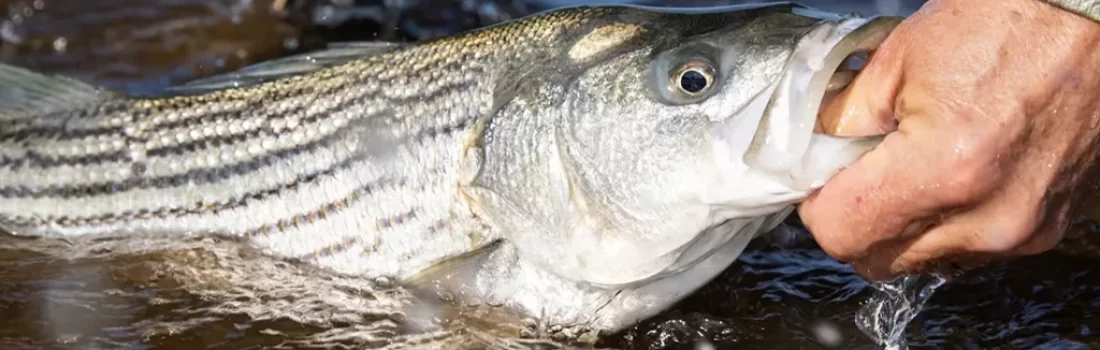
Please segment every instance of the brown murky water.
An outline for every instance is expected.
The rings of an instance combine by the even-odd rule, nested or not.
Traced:
[[[53,242],[0,235],[0,349],[200,349],[317,348],[555,348],[556,344],[500,337],[517,329],[507,316],[479,310],[449,308],[437,298],[418,298],[386,281],[366,281],[324,274],[306,267],[271,260],[235,243],[214,238],[176,238],[151,236],[146,240]],[[538,8],[537,4],[500,0],[493,2],[423,0],[412,2],[237,0],[0,0],[0,61],[40,71],[67,75],[118,90],[144,94],[172,84],[315,47],[326,40],[411,40],[429,38],[518,16]],[[872,291],[851,269],[825,256],[793,218],[770,239],[759,241],[719,278],[675,308],[623,332],[601,339],[595,347],[634,349],[767,349],[878,348],[854,327],[853,316]],[[1083,218],[1063,245],[1052,252],[970,272],[941,288],[908,330],[909,344],[914,349],[1100,349],[1100,321],[1091,315],[1100,312],[1100,225]],[[865,13],[912,11],[920,1],[883,1],[873,3],[850,0],[809,3],[839,11],[859,10]],[[684,1],[678,3],[720,3],[716,0]]]

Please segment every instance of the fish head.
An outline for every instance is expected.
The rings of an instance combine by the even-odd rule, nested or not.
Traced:
[[[742,11],[648,11],[619,16],[620,21],[605,27],[636,25],[641,28],[632,41],[583,70],[566,87],[561,109],[562,120],[554,135],[570,193],[571,209],[576,217],[572,225],[574,248],[591,255],[585,260],[600,268],[583,269],[573,275],[593,284],[620,285],[639,282],[680,271],[717,251],[737,235],[755,235],[779,223],[768,215],[785,214],[832,175],[875,146],[882,137],[843,139],[813,132],[825,90],[841,88],[854,74],[836,74],[843,63],[876,47],[900,20],[895,17],[860,18],[831,15],[796,6],[764,6]],[[719,231],[713,229],[735,219],[744,219]]]
[[[814,133],[819,106],[827,90],[842,87],[854,74],[835,73],[848,56],[875,49],[901,19],[892,17],[862,18],[837,16],[789,4],[690,9],[619,7],[606,10],[555,42],[542,61],[523,63],[520,70],[504,67],[500,76],[521,81],[517,89],[499,89],[504,99],[479,143],[478,172],[467,193],[477,211],[494,225],[521,259],[486,265],[533,272],[509,274],[488,268],[482,286],[518,284],[527,294],[500,288],[523,308],[553,322],[586,321],[599,328],[615,330],[656,313],[713,279],[739,256],[752,238],[775,227],[809,193],[877,144],[880,138],[847,139]],[[562,285],[583,286],[580,292]]]

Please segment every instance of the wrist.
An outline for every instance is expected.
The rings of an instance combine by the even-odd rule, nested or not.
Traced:
[[[968,14],[977,14],[981,16],[1000,17],[1007,21],[1006,23],[1018,25],[1038,20],[1044,23],[1050,23],[1054,25],[1066,25],[1100,27],[1100,0],[943,0],[930,0],[921,8],[934,11],[943,10],[951,11],[953,15],[964,17]]]

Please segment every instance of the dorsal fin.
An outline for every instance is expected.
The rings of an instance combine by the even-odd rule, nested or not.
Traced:
[[[27,117],[34,117],[51,111],[99,101],[113,94],[109,91],[68,77],[36,73],[23,68],[0,63],[0,120],[9,120]]]
[[[387,42],[347,42],[328,44],[325,49],[286,57],[250,65],[234,71],[199,79],[177,86],[167,88],[166,92],[177,94],[199,94],[222,89],[251,86],[289,76],[304,74],[351,61],[397,50],[412,45],[407,43]]]

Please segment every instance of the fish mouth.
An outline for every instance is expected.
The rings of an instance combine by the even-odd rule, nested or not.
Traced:
[[[835,96],[853,81],[869,54],[877,49],[904,17],[880,16],[869,18],[853,17],[819,22],[802,37],[792,53],[780,78],[774,86],[748,149],[743,158],[746,165],[771,177],[796,190],[810,190],[822,186],[829,177],[854,161],[882,141],[883,135],[853,138],[837,137],[814,132],[819,112],[824,103]]]

